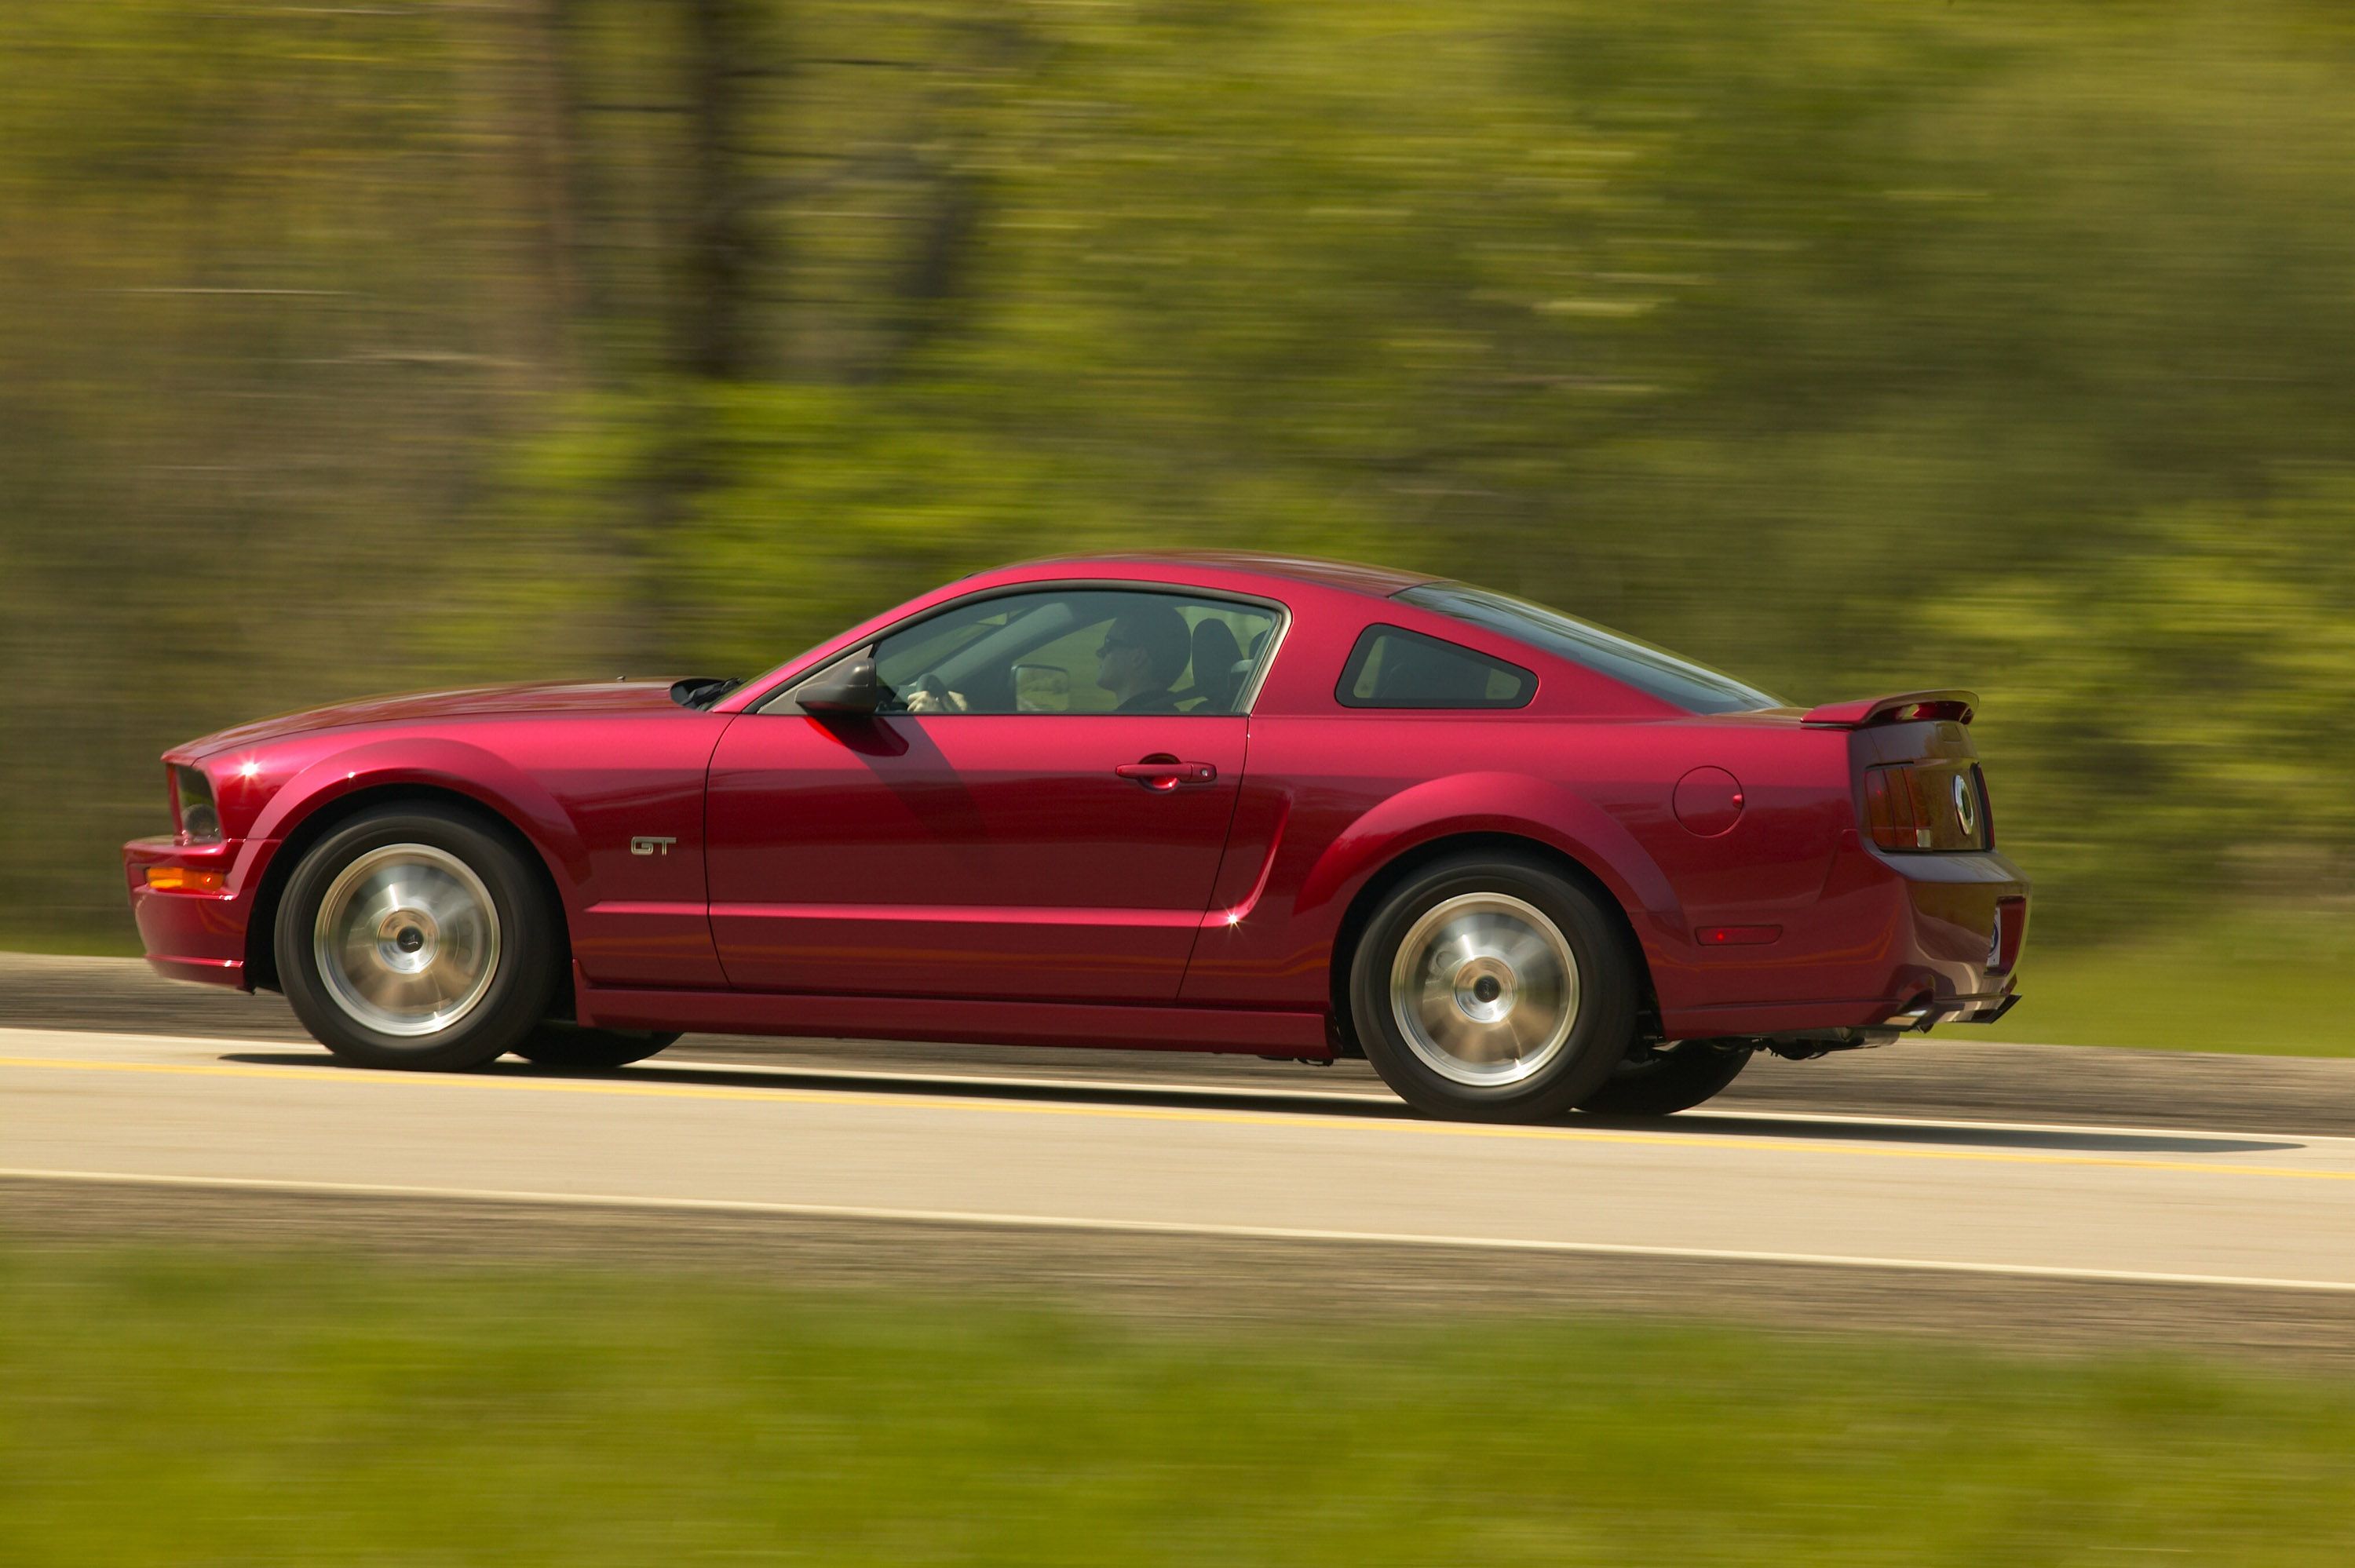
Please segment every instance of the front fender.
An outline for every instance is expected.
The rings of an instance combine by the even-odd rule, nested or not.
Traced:
[[[468,798],[512,822],[531,841],[564,889],[586,881],[590,866],[587,844],[573,817],[545,787],[510,761],[483,747],[439,737],[377,740],[328,755],[305,766],[274,793],[253,821],[252,836],[282,841],[320,809],[359,791],[392,786],[415,786],[444,790]]]
[[[1430,780],[1394,794],[1363,813],[1332,841],[1304,879],[1298,902],[1302,913],[1352,897],[1382,865],[1423,844],[1454,836],[1493,833],[1535,840],[1568,855],[1603,882],[1642,933],[1647,916],[1675,929],[1680,919],[1679,905],[1669,880],[1628,831],[1607,811],[1563,786],[1528,775],[1500,772],[1473,772]]]

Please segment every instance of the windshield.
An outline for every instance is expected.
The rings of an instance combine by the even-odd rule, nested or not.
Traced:
[[[1537,604],[1455,582],[1431,582],[1406,588],[1395,596],[1400,600],[1498,633],[1597,672],[1678,707],[1702,715],[1785,706],[1781,700],[1723,673],[1636,640]]]

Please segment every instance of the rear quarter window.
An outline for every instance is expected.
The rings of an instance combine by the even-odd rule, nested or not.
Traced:
[[[1345,666],[1335,694],[1341,706],[1362,709],[1513,709],[1527,706],[1534,697],[1537,681],[1531,671],[1445,641],[1393,626],[1377,624],[1362,632]]]
[[[1655,646],[1545,607],[1456,582],[1421,583],[1394,595],[1397,599],[1508,638],[1593,671],[1675,706],[1702,715],[1785,706],[1781,699],[1724,673]]]

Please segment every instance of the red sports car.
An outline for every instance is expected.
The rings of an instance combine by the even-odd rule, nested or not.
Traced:
[[[1135,555],[1027,563],[950,583],[753,679],[530,685],[373,699],[227,730],[166,754],[176,833],[125,846],[130,896],[152,964],[167,975],[282,991],[305,1025],[339,1057],[374,1067],[468,1069],[511,1052],[541,1063],[608,1067],[652,1054],[687,1030],[1254,1053],[1316,1063],[1361,1054],[1409,1103],[1436,1115],[1518,1121],[1585,1109],[1666,1114],[1717,1093],[1758,1049],[1806,1056],[2005,1012],[2025,930],[2029,883],[1997,850],[1965,692],[1913,693],[1802,711],[1729,676],[1551,609],[1461,583],[1337,563],[1257,556]]]

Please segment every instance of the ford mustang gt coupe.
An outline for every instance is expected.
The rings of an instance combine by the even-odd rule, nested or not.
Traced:
[[[151,963],[167,976],[282,992],[305,1026],[339,1058],[375,1068],[468,1069],[511,1052],[544,1065],[609,1068],[655,1054],[687,1031],[1250,1053],[1316,1063],[1360,1054],[1411,1104],[1438,1117],[1520,1121],[1585,1110],[1665,1115],[1716,1094],[1759,1049],[1800,1058],[2001,1013],[2012,1003],[2030,885],[1998,848],[1965,691],[1916,692],[1803,710],[1715,671],[1551,609],[1462,583],[1338,563],[1240,555],[1133,555],[1021,564],[948,584],[751,679],[540,684],[370,699],[226,730],[165,754],[176,832],[125,846],[130,896]]]

